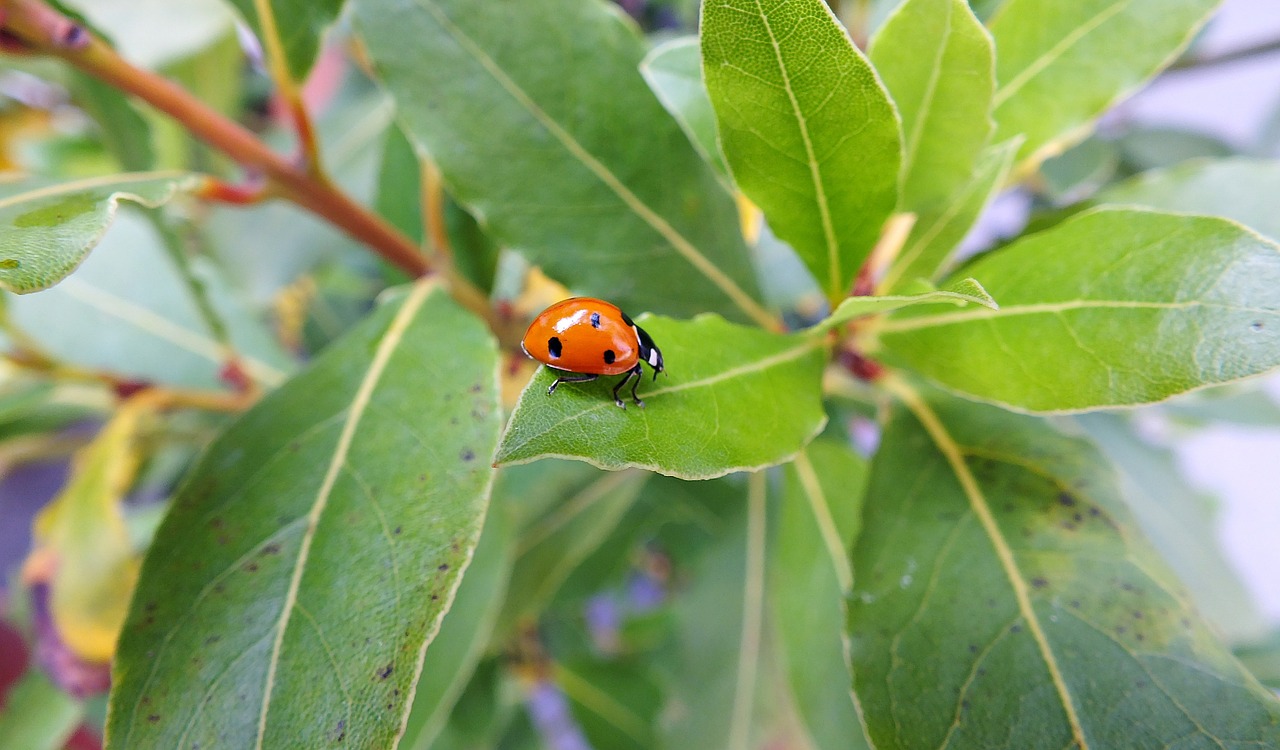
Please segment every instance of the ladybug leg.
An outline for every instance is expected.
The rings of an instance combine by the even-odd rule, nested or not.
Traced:
[[[627,371],[623,378],[617,382],[612,390],[615,403],[618,407],[625,409],[626,407],[624,403],[620,398],[618,394],[619,390],[636,374],[638,367]]]
[[[596,379],[600,376],[592,374],[575,377],[558,377],[551,385],[548,389],[548,396],[554,393],[559,384],[564,383],[569,383],[588,382]]]
[[[637,396],[636,389],[643,378],[643,374],[638,363],[634,371],[635,375],[635,379],[632,383],[631,392],[633,400],[640,408],[644,408],[644,401]]]

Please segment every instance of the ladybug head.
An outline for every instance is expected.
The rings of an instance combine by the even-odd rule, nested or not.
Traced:
[[[656,380],[657,374],[664,371],[664,363],[662,354],[650,336],[641,327],[632,325],[636,331],[639,344],[639,357],[653,368],[654,372],[654,380]]]

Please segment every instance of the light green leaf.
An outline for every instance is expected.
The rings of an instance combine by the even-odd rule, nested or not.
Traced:
[[[1082,137],[1097,116],[1137,88],[1175,58],[1184,49],[1221,0],[1187,0],[1173,4],[1162,0],[1081,0],[1072,3],[1053,0],[1006,0],[989,24],[996,46],[997,88],[994,99],[998,142],[1022,135],[1026,137],[1017,159],[1035,164]]]
[[[1274,690],[1280,690],[1280,630],[1275,630],[1264,640],[1237,648],[1235,654],[1257,679]]]
[[[703,4],[702,45],[705,80],[716,114],[723,151],[738,188],[762,209],[775,233],[795,249],[813,273],[830,301],[842,299],[878,238],[882,224],[896,206],[902,147],[897,114],[875,73],[822,0],[728,0]]]
[[[903,145],[901,211],[937,211],[953,194],[971,180],[980,155],[995,127],[990,115],[995,82],[994,51],[991,37],[963,0],[909,0],[901,5],[872,39],[868,54],[902,117]]]
[[[11,320],[60,361],[114,373],[129,378],[191,388],[210,388],[224,385],[218,377],[227,353],[208,329],[178,270],[161,246],[154,227],[137,214],[123,214],[95,252],[69,278],[41,293],[10,297],[7,302]],[[267,387],[280,384],[294,364],[265,327],[230,290],[222,274],[200,257],[191,261],[192,270],[207,290],[214,308],[221,317],[251,379]]]
[[[1231,644],[1261,639],[1267,632],[1268,623],[1226,557],[1218,539],[1216,509],[1213,498],[1194,490],[1182,473],[1172,452],[1142,440],[1122,415],[1098,413],[1081,415],[1075,418],[1115,468],[1124,499],[1144,533],[1185,587],[1198,609]]]
[[[507,592],[514,558],[513,513],[511,506],[518,498],[514,496],[504,498],[495,486],[491,505],[473,558],[466,571],[453,602],[428,650],[414,694],[413,703],[399,747],[405,750],[426,750],[444,728],[485,651]]]
[[[129,171],[149,170],[155,167],[155,156],[150,125],[123,92],[98,79],[75,70],[69,79],[68,86],[76,102],[99,126],[104,144],[115,157],[123,169]]]
[[[661,382],[643,382],[638,392],[647,406],[618,409],[609,393],[617,378],[603,379],[588,384],[563,384],[550,397],[546,391],[559,372],[541,367],[522,394],[512,414],[496,458],[499,464],[522,463],[545,457],[580,459],[604,469],[637,467],[687,479],[709,478],[786,461],[819,432],[827,419],[821,405],[819,384],[824,361],[823,342],[812,337],[785,336],[735,325],[713,315],[703,315],[686,322],[651,315],[638,321],[662,349],[666,366]]]
[[[344,4],[344,0],[228,0],[258,36],[268,54],[276,44],[283,53],[285,67],[293,80],[300,83],[305,80],[318,54],[325,32],[334,23]]]
[[[934,313],[928,308],[906,308],[880,325],[884,359],[911,367],[953,391],[1014,408],[1035,411],[1068,411],[1156,402],[1187,391],[1263,373],[1280,364],[1280,246],[1228,220],[1134,210],[1098,209],[1081,214],[966,265],[965,274],[978,277],[1001,308]]]
[[[857,533],[867,473],[866,461],[855,454],[846,443],[820,438],[807,447],[786,469],[786,479],[769,566],[769,597],[785,678],[795,698],[796,709],[815,750],[830,750],[867,747],[849,687],[851,678],[843,638],[846,615],[844,603],[852,585],[849,557]]]
[[[950,199],[940,206],[917,212],[917,219],[899,255],[880,284],[880,288],[898,292],[903,284],[917,278],[936,279],[942,275],[949,261],[986,206],[1000,190],[1009,174],[1020,140],[1014,140],[988,148],[975,166],[971,178],[957,189]]]
[[[925,395],[900,382],[890,386],[909,408],[893,410],[874,461],[860,535],[853,561],[856,576],[849,621],[855,686],[873,742],[880,747],[910,748],[1219,747],[1265,747],[1280,744],[1280,702],[1252,678],[1201,622],[1153,551],[1137,536],[1102,456],[1085,442],[1059,434],[1042,420],[929,392]]]
[[[16,750],[62,750],[83,718],[85,712],[81,703],[50,682],[41,669],[35,668],[27,671],[9,690],[3,707],[0,711],[0,748],[12,748]]]
[[[683,37],[667,41],[653,48],[641,62],[640,71],[658,99],[685,132],[693,146],[731,189],[728,172],[719,144],[714,111],[703,80],[700,42],[697,37]]]
[[[999,306],[976,279],[966,278],[950,285],[948,289],[924,291],[917,294],[882,296],[859,296],[846,298],[827,319],[816,325],[810,330],[823,331],[861,317],[884,313],[915,305],[949,304],[960,307],[976,304],[992,310],[998,310]]]
[[[1280,213],[1274,210],[1273,196],[1280,194],[1280,161],[1234,158],[1219,160],[1199,160],[1163,170],[1147,172],[1103,190],[1094,198],[1095,202],[1139,205],[1165,211],[1215,215],[1236,220],[1275,240],[1280,241]]]
[[[60,183],[43,178],[0,180],[0,288],[17,293],[28,293],[51,287],[72,272],[98,243],[111,225],[121,200],[156,208],[181,192],[191,191],[201,184],[202,178],[194,174],[174,172],[152,172],[117,175]]]
[[[443,291],[428,281],[382,306],[299,375],[250,410],[214,443],[184,483],[149,552],[114,667],[108,742],[120,747],[236,746],[390,747],[401,733],[421,661],[477,543],[493,473],[489,465],[500,425],[496,378],[497,350],[482,324],[454,305]]]
[[[773,318],[760,306],[734,203],[647,86],[637,69],[645,53],[645,42],[635,27],[607,3],[570,0],[532,0],[503,4],[453,0],[357,0],[355,18],[383,81],[395,100],[407,134],[435,159],[451,192],[498,243],[518,250],[574,291],[606,297],[625,308],[688,315],[709,310],[767,325]]]

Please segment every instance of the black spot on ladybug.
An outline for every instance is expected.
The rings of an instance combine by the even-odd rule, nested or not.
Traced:
[[[597,312],[592,312],[590,318],[590,323],[594,329],[600,329],[600,314]]]
[[[610,349],[606,349],[603,356],[604,362],[607,364],[611,364],[616,360],[616,355],[614,351]]]
[[[551,337],[548,341],[548,349],[549,353],[552,358],[560,358],[562,353],[562,344],[558,337]]]
[[[393,673],[394,666],[391,662],[381,670],[379,670],[378,674],[379,678],[385,680]]]

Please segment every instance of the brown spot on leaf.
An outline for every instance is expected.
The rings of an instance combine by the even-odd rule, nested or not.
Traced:
[[[153,723],[158,723],[161,717],[157,714],[152,714],[147,717],[148,722]]]
[[[467,462],[472,462],[475,458],[475,454],[473,450],[469,449],[464,449],[460,454],[462,461]]]
[[[444,572],[445,571],[449,570],[449,566],[447,563],[443,563],[438,566],[438,571]]]
[[[1060,504],[1066,507],[1074,507],[1078,501],[1072,494],[1065,492],[1060,492],[1057,499]]]
[[[378,675],[380,679],[384,680],[388,678],[392,673],[394,669],[394,663],[389,663],[381,670],[379,670]]]
[[[1038,576],[1033,578],[1031,582],[1032,586],[1037,589],[1041,589],[1045,588],[1050,584],[1046,578]]]
[[[280,553],[281,548],[280,543],[272,542],[263,547],[260,554],[265,555],[272,555]]]

